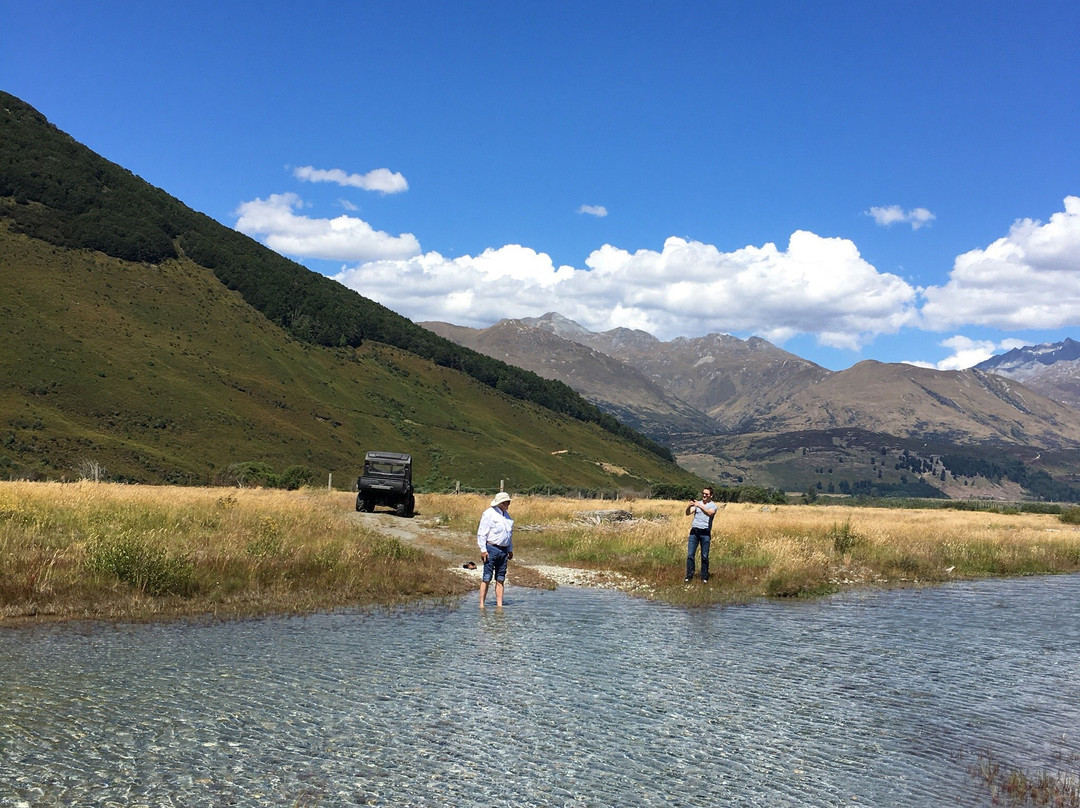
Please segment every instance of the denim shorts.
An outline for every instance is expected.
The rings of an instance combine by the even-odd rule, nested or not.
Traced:
[[[484,563],[482,579],[485,582],[489,582],[494,578],[498,582],[503,582],[506,576],[508,560],[508,552],[506,548],[491,544],[487,544],[486,548],[488,556]]]

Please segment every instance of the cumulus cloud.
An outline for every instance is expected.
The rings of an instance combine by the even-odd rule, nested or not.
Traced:
[[[420,246],[415,236],[407,232],[396,236],[376,230],[359,218],[342,215],[332,219],[315,219],[299,215],[295,211],[303,206],[302,200],[296,194],[286,193],[242,203],[235,213],[239,216],[234,229],[253,237],[262,237],[265,244],[277,252],[292,256],[347,261],[367,261],[383,259],[403,259],[420,253]]]
[[[385,168],[378,168],[363,174],[348,173],[340,169],[316,169],[310,165],[293,169],[293,176],[305,182],[330,182],[345,187],[353,187],[388,194],[404,192],[409,188],[403,175]]]
[[[1064,211],[1054,213],[1046,224],[1030,219],[1017,220],[1006,235],[983,249],[975,249],[957,257],[947,283],[925,289],[920,324],[931,330],[943,330],[965,324],[988,326],[1003,329],[1047,329],[1080,325],[1080,197],[1070,196],[1064,200]]]
[[[953,351],[948,357],[936,363],[910,360],[906,363],[938,370],[963,370],[974,366],[1001,352],[1024,346],[1025,341],[1014,339],[1007,339],[999,342],[974,339],[961,335],[955,335],[938,343],[938,344]]]
[[[663,339],[714,332],[761,336],[779,345],[798,335],[813,335],[821,345],[856,351],[879,335],[896,333],[907,326],[940,332],[969,326],[1033,330],[1080,325],[1080,197],[1070,196],[1046,223],[1028,219],[1016,221],[1004,238],[957,257],[947,283],[920,290],[894,274],[881,272],[862,258],[853,241],[795,231],[783,247],[770,243],[727,251],[699,241],[670,236],[659,250],[645,249],[632,252],[607,243],[589,254],[581,267],[556,265],[548,254],[514,243],[451,259],[436,252],[423,253],[415,235],[380,232],[355,215],[313,219],[302,214],[303,202],[296,194],[282,194],[241,204],[235,229],[261,239],[273,249],[286,255],[342,261],[338,281],[414,320],[440,320],[482,328],[504,318],[535,316],[554,310],[598,332],[620,326],[645,330]],[[956,335],[941,343],[952,352],[934,367],[942,369],[969,367],[1010,345]]]
[[[872,207],[864,214],[872,217],[878,225],[888,227],[894,224],[901,223],[910,224],[912,230],[916,230],[928,224],[937,217],[926,208],[920,207],[905,211],[898,205],[881,207]]]
[[[586,205],[582,204],[577,211],[578,214],[585,214],[601,218],[608,216],[608,211],[604,205]]]
[[[671,237],[660,251],[642,250],[632,253],[608,244],[588,255],[584,268],[554,265],[549,255],[516,244],[487,250],[480,255],[448,259],[434,252],[405,259],[369,262],[341,270],[336,280],[414,320],[441,320],[480,328],[503,318],[536,316],[552,309],[596,331],[619,326],[644,329],[663,339],[712,332],[754,333],[778,343],[799,333],[815,334],[823,344],[855,349],[879,333],[892,333],[913,321],[916,290],[897,276],[880,272],[862,259],[852,241],[796,231],[784,251],[770,243],[725,253],[712,245]]]

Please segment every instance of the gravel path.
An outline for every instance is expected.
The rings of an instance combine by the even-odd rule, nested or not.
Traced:
[[[369,529],[413,544],[431,554],[450,562],[450,568],[459,573],[480,580],[481,570],[472,542],[472,537],[456,536],[433,519],[419,516],[409,519],[398,517],[388,512],[363,513],[355,512],[354,517]],[[516,555],[513,563],[515,567],[530,570],[539,581],[533,581],[534,576],[530,575],[520,585],[574,586],[607,589],[616,589],[631,592],[645,593],[646,588],[614,571],[592,570],[541,564],[530,564],[520,561]],[[446,544],[460,540],[463,548],[460,552],[448,549]],[[469,560],[474,560],[478,565],[474,571],[461,567]]]

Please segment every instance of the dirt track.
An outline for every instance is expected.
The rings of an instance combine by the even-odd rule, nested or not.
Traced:
[[[436,520],[419,515],[410,519],[403,518],[386,511],[372,513],[354,512],[354,517],[369,529],[414,545],[428,553],[445,560],[455,572],[479,580],[481,576],[481,563],[473,535],[454,532],[438,524]],[[617,573],[601,570],[590,570],[523,562],[520,549],[511,563],[508,583],[528,587],[552,589],[562,586],[581,586],[594,588],[615,589],[649,595],[641,586]],[[462,566],[470,560],[478,564],[475,570],[467,570]]]

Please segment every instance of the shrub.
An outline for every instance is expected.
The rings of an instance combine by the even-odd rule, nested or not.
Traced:
[[[685,502],[696,498],[700,492],[697,486],[692,486],[685,484],[659,483],[652,486],[652,498]]]
[[[288,468],[281,474],[279,481],[279,486],[288,490],[296,490],[302,487],[310,485],[314,477],[314,471],[303,466],[296,465]]]
[[[834,523],[828,534],[832,539],[834,548],[837,553],[841,555],[846,555],[853,549],[860,540],[860,536],[851,529],[850,518],[841,525]]]
[[[1065,509],[1060,513],[1059,518],[1061,522],[1068,524],[1080,524],[1080,507],[1073,506]]]
[[[170,557],[163,549],[149,545],[130,535],[122,535],[115,537],[98,537],[92,540],[88,546],[87,567],[94,572],[110,574],[150,596],[177,595],[184,596],[193,594],[195,587],[193,562],[186,556]]]

